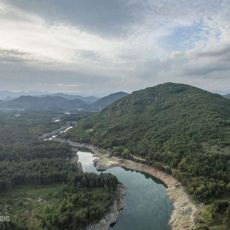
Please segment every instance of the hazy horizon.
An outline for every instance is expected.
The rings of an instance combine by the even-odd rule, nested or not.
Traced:
[[[25,91],[15,90],[0,90],[0,93],[12,93],[28,96],[47,96],[56,94],[60,94],[73,95],[85,97],[95,97],[99,98],[112,94],[120,92],[124,92],[130,94],[136,91],[144,89],[144,88],[141,88],[136,90],[127,92],[128,91],[113,91],[109,92],[106,94],[100,94],[100,92],[99,91],[97,95],[91,94],[87,94],[87,92],[83,93],[78,93],[74,91],[48,91],[30,90]],[[217,94],[225,96],[225,95],[230,94],[229,92],[224,93],[212,92],[213,93],[217,93]],[[154,86],[149,86],[145,88],[154,87]],[[161,83],[159,84],[164,84],[165,83]],[[180,84],[184,84],[182,83],[177,83]],[[164,82],[167,83],[169,82]],[[157,86],[158,84],[157,85],[154,85]],[[191,86],[193,86],[192,84]],[[203,90],[205,90],[204,88]],[[211,92],[210,90],[209,92]]]

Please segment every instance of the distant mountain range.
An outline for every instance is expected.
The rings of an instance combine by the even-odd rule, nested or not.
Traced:
[[[119,92],[107,96],[100,99],[92,96],[86,97],[75,95],[70,95],[62,93],[58,93],[50,95],[28,96],[21,96],[11,100],[0,101],[0,109],[5,110],[23,110],[28,111],[26,110],[33,111],[92,111],[96,112],[103,109],[117,100],[127,95],[128,94],[123,92]]]
[[[61,111],[76,110],[82,110],[86,104],[86,103],[78,99],[70,100],[57,96],[46,96],[42,97],[28,96],[19,96],[21,97],[8,101],[2,102],[0,105],[1,108],[5,108],[23,110],[44,111]]]
[[[96,102],[99,98],[92,96],[87,96],[85,97],[77,95],[73,95],[62,93],[56,93],[51,95],[52,96],[57,96],[70,100],[78,99],[82,101],[87,103],[91,103]]]
[[[84,97],[84,96],[70,94],[62,93],[53,93],[53,94],[48,92],[30,91],[26,92],[22,91],[18,92],[10,91],[0,91],[0,100],[12,100],[22,96],[31,96],[40,97],[53,96],[57,96],[62,97],[66,99],[72,100],[77,99],[79,99],[87,103],[92,103],[98,100],[99,98],[92,96],[88,96]]]
[[[46,94],[45,92],[39,92],[31,91],[27,92],[23,91],[18,92],[14,91],[0,91],[0,100],[11,100],[17,98],[21,96],[38,96]]]

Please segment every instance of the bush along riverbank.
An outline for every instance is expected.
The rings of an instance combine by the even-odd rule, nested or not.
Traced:
[[[86,230],[108,230],[110,226],[114,225],[116,222],[119,216],[120,211],[124,209],[125,207],[125,202],[126,188],[121,184],[118,185],[117,194],[117,198],[110,207],[109,209],[104,215],[98,222],[94,224],[89,224],[91,225],[87,226]]]

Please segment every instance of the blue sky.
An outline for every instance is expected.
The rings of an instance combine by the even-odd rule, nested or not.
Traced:
[[[84,95],[102,95],[121,90],[129,92],[164,82],[177,82],[189,84],[217,93],[230,93],[230,2],[226,0],[142,0],[64,0],[0,0],[0,90],[26,91],[31,90],[74,92]]]
[[[165,37],[165,39],[163,39],[163,41],[162,45],[166,45],[164,46],[171,51],[184,51],[192,49],[195,43],[201,39],[201,36],[203,36],[203,24],[199,22],[200,23],[196,23],[196,21],[194,24],[186,26],[181,26],[175,27],[170,35]]]

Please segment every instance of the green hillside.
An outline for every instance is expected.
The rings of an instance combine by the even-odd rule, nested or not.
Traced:
[[[122,92],[117,92],[112,94],[111,94],[104,97],[100,99],[89,105],[89,108],[93,111],[100,111],[113,103],[118,100],[128,95],[128,93]]]
[[[173,173],[185,186],[188,192],[193,195],[194,199],[208,204],[207,208],[208,212],[203,219],[203,226],[217,226],[219,230],[229,228],[230,204],[229,199],[230,193],[230,101],[220,96],[191,86],[180,84],[167,83],[135,92],[119,100],[108,107],[101,112],[81,121],[77,128],[68,133],[68,137],[83,142],[89,142],[112,151],[114,155],[118,155],[127,158],[132,158],[133,155],[144,157],[150,165],[156,166]],[[217,211],[223,205],[221,218]]]
[[[227,94],[223,96],[226,97],[224,98],[230,99],[230,94]]]

